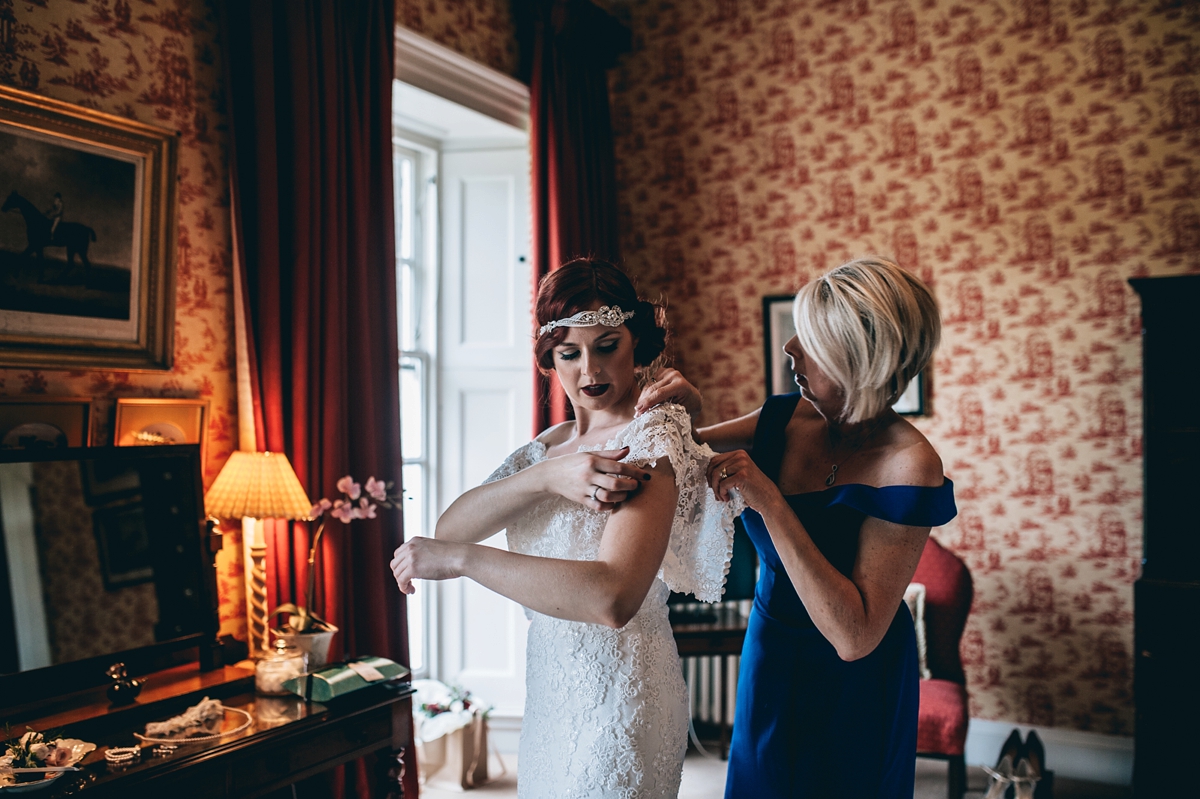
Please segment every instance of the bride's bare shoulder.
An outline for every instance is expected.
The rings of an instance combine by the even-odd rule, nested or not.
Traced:
[[[537,436],[535,440],[550,448],[563,444],[570,438],[574,431],[575,425],[575,421],[566,421],[546,429]]]

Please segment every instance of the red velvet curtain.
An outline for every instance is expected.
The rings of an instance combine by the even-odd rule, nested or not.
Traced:
[[[397,318],[391,136],[394,7],[391,0],[229,0],[222,5],[232,129],[235,240],[244,275],[259,450],[286,452],[310,497],[335,496],[337,479],[348,473],[363,482],[368,476],[399,481],[401,472]],[[387,566],[403,535],[401,512],[380,510],[377,520],[331,521],[322,539],[315,611],[340,628],[329,656],[371,654],[409,661],[405,604]],[[276,523],[267,529],[270,606],[287,601],[303,602],[310,532],[305,525]],[[327,776],[326,796],[371,796],[370,765],[360,761]],[[409,747],[406,795],[417,796],[415,752]]]
[[[535,0],[527,5],[530,55],[534,262],[534,289],[544,275],[576,256],[591,255],[614,261],[619,259],[619,235],[617,225],[617,193],[607,79],[607,72],[620,52],[630,49],[630,31],[606,12],[587,0]],[[558,383],[535,372],[534,434],[567,419],[567,401]]]

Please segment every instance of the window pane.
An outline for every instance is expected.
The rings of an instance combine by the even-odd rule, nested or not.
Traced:
[[[397,300],[400,346],[400,350],[416,350],[417,309],[419,305],[419,298],[415,296],[414,268],[410,264],[404,263],[399,266],[399,278],[397,282],[398,295]]]
[[[416,591],[407,597],[407,613],[409,628],[409,666],[414,676],[420,673],[424,666],[426,603],[426,594],[429,589],[427,581],[418,580],[415,585]]]
[[[424,448],[424,385],[423,364],[419,359],[411,357],[402,357],[400,370],[401,436],[402,458],[407,459],[423,458]]]
[[[410,464],[402,467],[402,476],[404,493],[403,504],[404,525],[406,538],[416,535],[427,535],[426,522],[424,518],[425,496],[425,466],[418,464]]]
[[[401,223],[399,241],[401,258],[410,260],[413,256],[414,214],[413,191],[413,170],[414,164],[410,158],[402,157],[400,163],[400,196],[398,206]]]

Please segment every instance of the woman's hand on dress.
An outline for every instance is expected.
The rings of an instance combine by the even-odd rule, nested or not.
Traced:
[[[542,468],[548,471],[544,478],[546,490],[596,511],[611,511],[632,496],[644,480],[650,480],[650,472],[633,464],[624,463],[619,460],[629,454],[628,446],[614,450],[575,453],[552,458],[542,462]]]
[[[415,591],[412,581],[416,579],[443,580],[462,576],[465,548],[472,545],[439,540],[422,536],[415,536],[396,549],[389,566],[402,593],[411,594]]]
[[[677,370],[667,368],[659,371],[654,377],[652,382],[644,388],[635,407],[635,417],[660,404],[672,402],[682,405],[693,418],[702,410],[702,399],[698,390]]]
[[[730,452],[716,454],[710,462],[707,474],[708,481],[718,499],[722,501],[729,501],[731,489],[738,489],[747,506],[761,512],[771,503],[781,498],[778,488],[759,468],[745,450],[735,450]]]

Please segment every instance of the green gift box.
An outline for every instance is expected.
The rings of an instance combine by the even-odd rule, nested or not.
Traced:
[[[372,684],[380,683],[410,674],[408,668],[384,657],[367,657],[346,663],[333,665],[317,671],[287,680],[283,684],[284,688],[306,699],[322,702],[341,696]]]

